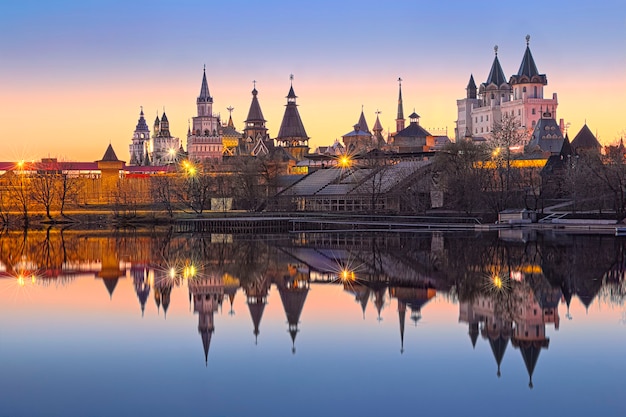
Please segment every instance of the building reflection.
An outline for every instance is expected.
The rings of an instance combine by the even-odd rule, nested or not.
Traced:
[[[189,290],[193,299],[194,313],[198,313],[198,331],[201,337],[206,365],[208,364],[208,354],[211,341],[211,337],[215,329],[214,324],[214,315],[218,308],[222,303],[224,295],[224,282],[221,274],[211,271],[206,271],[206,273],[195,274],[188,279]]]
[[[397,304],[400,352],[405,353],[405,326],[419,324],[423,314],[428,314],[427,305],[439,294],[458,303],[459,321],[466,324],[472,348],[487,342],[494,357],[496,376],[507,375],[502,361],[508,350],[522,359],[528,374],[528,386],[532,386],[541,351],[549,348],[550,342],[547,331],[560,329],[559,303],[563,303],[568,320],[571,300],[576,296],[587,309],[596,301],[623,305],[625,297],[626,242],[607,236],[536,235],[502,239],[491,235],[477,239],[463,235],[449,237],[441,234],[410,236],[401,234],[377,235],[295,235],[266,241],[229,237],[158,235],[147,233],[62,232],[49,230],[4,234],[0,240],[0,277],[24,284],[23,276],[31,276],[33,285],[47,285],[51,282],[71,284],[76,277],[90,276],[103,281],[108,297],[111,301],[121,279],[130,278],[143,317],[152,295],[157,312],[166,318],[177,288],[188,291],[190,311],[198,315],[198,328],[206,365],[215,328],[215,320],[226,297],[228,304],[227,315],[235,315],[235,298],[240,288],[244,292],[255,344],[259,344],[263,317],[273,286],[279,297],[286,318],[292,353],[296,353],[296,338],[301,329],[301,318],[312,285],[334,285],[351,296],[364,320],[370,302],[376,310],[374,319],[381,320],[387,308]]]

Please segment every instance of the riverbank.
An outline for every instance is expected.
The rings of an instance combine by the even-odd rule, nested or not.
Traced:
[[[475,231],[479,232],[522,229],[533,230],[549,230],[575,233],[622,234],[626,232],[620,223],[613,219],[555,218],[547,218],[534,223],[507,223],[485,222],[482,217],[456,216],[452,213],[424,216],[376,215],[329,213],[289,213],[285,212],[269,213],[254,213],[242,211],[231,211],[225,212],[209,211],[199,214],[180,211],[173,212],[171,217],[168,212],[149,210],[140,210],[122,215],[108,210],[89,209],[66,212],[64,216],[53,215],[53,219],[48,219],[44,213],[35,212],[29,216],[28,229],[42,229],[55,228],[81,230],[160,228],[171,229],[177,233],[269,234],[273,233],[342,232],[353,231],[364,232]],[[24,221],[16,214],[11,212],[9,224],[5,224],[5,228],[11,230],[19,230],[24,228]]]

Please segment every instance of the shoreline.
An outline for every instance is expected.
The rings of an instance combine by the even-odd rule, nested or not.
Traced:
[[[444,215],[412,216],[382,214],[366,215],[362,214],[265,212],[259,213],[238,211],[222,212],[207,211],[200,215],[186,212],[175,212],[172,218],[165,211],[139,210],[132,216],[119,216],[109,211],[89,210],[68,212],[65,217],[56,217],[49,221],[43,213],[33,213],[29,220],[27,229],[32,230],[59,229],[66,230],[153,229],[158,228],[173,229],[177,233],[257,233],[374,232],[408,232],[463,231],[486,232],[509,230],[549,230],[557,232],[626,235],[626,226],[613,219],[554,219],[549,222],[533,222],[482,223],[482,218]],[[5,230],[17,231],[25,229],[23,219],[12,212],[10,223],[3,226]]]

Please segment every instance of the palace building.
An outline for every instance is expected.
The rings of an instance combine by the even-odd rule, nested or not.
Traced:
[[[160,119],[157,113],[154,125],[154,129],[151,137],[149,128],[146,122],[144,115],[143,108],[141,108],[139,118],[132,138],[132,142],[129,146],[130,157],[130,161],[129,165],[136,166],[143,166],[154,165],[159,166],[166,165],[173,162],[180,148],[180,139],[171,135],[167,116],[164,111]]]
[[[466,97],[457,101],[457,117],[455,135],[457,141],[463,138],[481,138],[490,139],[494,124],[500,121],[505,114],[516,118],[520,127],[530,134],[545,112],[549,112],[555,121],[558,104],[557,94],[553,93],[551,98],[544,98],[544,88],[547,84],[547,76],[539,72],[529,46],[530,36],[526,36],[526,48],[518,72],[507,79],[498,58],[498,46],[494,47],[495,56],[486,81],[477,87],[472,74],[466,88]]]

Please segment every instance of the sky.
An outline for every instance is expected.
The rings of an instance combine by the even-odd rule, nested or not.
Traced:
[[[182,0],[175,1],[91,0],[4,0],[0,2],[0,94],[0,160],[37,159],[50,156],[69,161],[93,161],[101,158],[110,142],[121,160],[129,160],[129,146],[142,105],[150,128],[157,114],[167,113],[172,134],[185,141],[188,122],[195,114],[204,64],[215,110],[226,122],[230,105],[236,129],[241,131],[249,109],[254,79],[270,136],[278,135],[292,73],[299,110],[312,147],[331,144],[353,128],[363,108],[370,130],[378,112],[384,131],[395,131],[399,76],[402,80],[405,117],[414,110],[421,116],[420,125],[432,131],[446,130],[454,138],[457,99],[463,98],[470,73],[478,83],[486,81],[496,45],[506,77],[517,73],[525,48],[525,35],[531,35],[530,46],[539,71],[549,78],[543,96],[559,95],[557,118],[565,118],[571,139],[586,122],[603,144],[615,143],[626,134],[624,115],[626,88],[626,3],[622,0],[587,2],[528,0],[521,9],[516,2],[397,1],[388,3],[363,0],[301,2],[232,0],[228,1]]]

